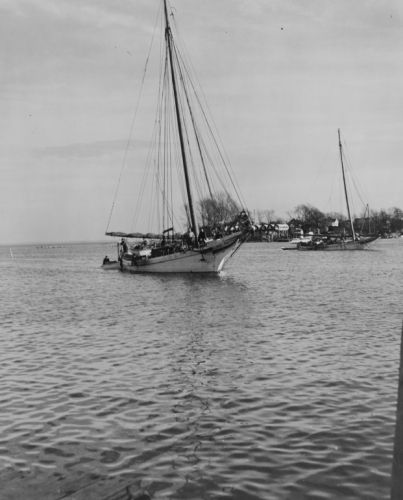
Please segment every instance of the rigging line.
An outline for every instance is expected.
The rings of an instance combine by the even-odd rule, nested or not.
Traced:
[[[359,182],[355,175],[354,170],[350,161],[349,156],[349,155],[344,154],[345,163],[347,166],[347,172],[350,180],[355,189],[356,194],[357,196],[360,200],[363,206],[367,203],[363,200],[362,193],[364,190],[362,186]],[[344,148],[348,151],[347,147]]]
[[[195,97],[199,105],[199,108],[204,118],[205,122],[220,158],[229,178],[231,184],[239,201],[246,206],[244,202],[243,197],[241,196],[239,187],[236,182],[230,165],[230,161],[224,157],[223,151],[225,150],[217,128],[214,123],[214,121],[211,117],[215,130],[215,134],[203,107],[199,96],[189,72],[186,68],[186,65],[183,63],[185,69],[190,83],[192,87]],[[203,95],[206,108],[209,109],[207,101],[199,83],[200,90]],[[216,134],[220,139],[220,145],[216,138]]]
[[[166,30],[166,39],[169,50],[170,65],[171,73],[172,87],[174,96],[176,116],[180,144],[182,157],[184,174],[186,185],[189,208],[193,231],[196,232],[197,230],[194,209],[188,169],[187,165],[187,161],[182,128],[182,122],[179,108],[177,90],[177,84],[175,74],[175,70],[173,62],[172,46],[173,40],[173,36],[169,25],[166,2],[164,4],[165,8]]]
[[[174,66],[174,70],[178,77],[180,82],[183,83],[181,87],[177,86],[177,104],[179,108],[182,121],[182,129],[184,146],[186,142],[186,150],[188,163],[188,167],[192,167],[193,175],[195,172],[194,163],[194,159],[192,153],[192,148],[190,147],[190,143],[184,104],[181,90],[184,89],[184,83],[180,69],[177,56],[177,49],[175,44],[172,40],[172,53]],[[192,190],[196,187],[195,184],[195,175],[189,176],[189,184]]]
[[[148,183],[149,176],[150,176],[153,169],[152,165],[153,163],[153,155],[155,151],[155,145],[158,144],[158,139],[161,121],[163,96],[163,77],[165,68],[163,64],[159,64],[159,83],[157,91],[157,106],[155,111],[155,115],[152,135],[149,141],[148,147],[148,151],[145,163],[146,168],[144,169],[141,181],[139,185],[136,206],[135,204],[132,222],[133,227],[140,218],[141,214],[141,207],[143,204],[143,199],[145,195],[145,190]],[[162,60],[164,51],[163,49],[164,45],[163,41],[160,42],[160,60]]]
[[[200,142],[200,146],[202,147],[205,156],[208,161],[209,165],[217,180],[220,186],[225,193],[230,196],[230,194],[227,188],[227,183],[222,177],[215,165],[216,161],[214,160],[207,147],[201,135],[198,138]],[[218,191],[215,189],[215,195],[210,188],[210,198],[214,198]],[[204,163],[203,167],[206,165]]]
[[[158,190],[161,191],[162,198],[161,201],[161,205],[158,212],[157,225],[163,231],[165,224],[165,180],[166,166],[165,168],[166,160],[165,158],[166,154],[166,149],[161,146],[162,144],[166,144],[167,138],[166,114],[167,100],[166,84],[168,72],[168,61],[167,48],[165,49],[164,64],[164,71],[162,81],[161,108],[159,123],[159,132],[157,144],[157,159],[156,178]],[[162,166],[162,184],[160,180],[161,170],[161,164]]]
[[[215,164],[198,129],[188,91],[186,82],[189,82],[193,92],[196,97],[196,101],[206,124],[209,135],[222,163],[226,169],[229,180],[232,183],[231,175],[226,167],[225,161],[220,151],[220,147],[214,138],[214,134],[209,124],[209,120],[205,114],[190,74],[179,51],[177,51],[178,64],[188,105],[188,108],[193,127],[195,138],[199,149],[199,153],[203,168],[210,196],[213,200],[214,197],[208,177],[203,150],[218,181],[222,189],[228,196],[232,197],[227,188],[227,184],[219,173],[214,164]],[[233,185],[236,196],[240,202],[240,197],[235,187]],[[186,79],[182,70],[183,69],[187,78]],[[179,59],[183,63],[179,65]]]
[[[156,163],[154,180],[156,185],[157,190],[161,195],[161,206],[158,207],[157,214],[157,225],[161,231],[167,227],[168,221],[173,225],[174,220],[173,211],[173,203],[169,201],[169,197],[172,196],[172,182],[169,165],[173,162],[169,160],[170,156],[170,148],[169,148],[171,133],[171,127],[168,110],[172,104],[170,100],[169,85],[169,79],[168,74],[169,72],[167,54],[166,53],[160,96],[160,109],[158,123],[158,140],[156,140]],[[157,199],[160,200],[159,196]]]
[[[189,132],[188,121],[189,121],[190,109],[186,107],[186,99],[181,99],[180,104],[182,111],[182,116],[185,117],[185,109],[187,112],[186,117],[183,121],[183,125],[184,135],[186,139],[188,155],[189,164],[192,168],[193,173],[192,178],[192,185],[193,189],[198,195],[199,200],[203,195],[202,184],[198,174],[197,166],[191,145],[191,136]],[[178,68],[179,76],[181,80],[182,84],[182,89],[186,97],[186,87],[185,83],[182,79],[182,74],[179,67]]]
[[[170,205],[170,209],[167,205],[167,211],[169,212],[169,216],[171,223],[170,225],[173,227],[175,226],[176,220],[174,208],[174,191],[173,172],[172,163],[173,165],[172,155],[172,151],[169,147],[167,158],[167,170],[169,173],[169,193],[170,197],[169,201]],[[170,136],[173,136],[172,127],[172,123],[168,122],[169,127],[168,130]]]
[[[186,222],[186,226],[190,228],[191,224],[189,217],[189,212],[187,206],[187,199],[185,181],[183,173],[183,169],[181,167],[181,157],[177,141],[174,145],[172,152],[174,156],[174,160],[176,168],[176,177],[177,175],[179,189],[182,202],[185,209]]]
[[[190,62],[187,64],[183,62],[183,66],[185,69],[192,87],[200,109],[203,115],[205,122],[209,129],[212,138],[216,146],[217,150],[220,154],[223,164],[225,167],[231,180],[232,177],[229,171],[231,168],[231,163],[226,153],[224,145],[222,141],[217,127],[214,121],[213,116],[211,112],[209,107],[208,102],[198,79],[197,74],[192,65],[192,61],[186,58]],[[194,84],[188,68],[191,68],[194,75],[194,80],[196,80],[198,84],[198,87],[203,98],[204,106],[202,105],[199,94]],[[183,61],[185,61],[182,53],[178,53]],[[208,118],[204,108],[208,110],[210,119]],[[214,126],[215,133],[211,127],[210,120]],[[220,145],[217,140],[216,135],[220,140]],[[226,157],[224,159],[224,152]]]
[[[187,89],[186,79],[184,78],[183,67],[186,71],[185,72],[188,76],[188,80],[191,81],[189,73],[186,69],[186,65],[183,61],[183,59],[174,41],[172,45],[175,58],[175,66],[181,81],[183,92],[186,97],[187,107],[186,106],[185,100],[181,100],[180,104],[181,105],[183,117],[185,108],[187,112],[186,114],[187,118],[183,123],[184,132],[186,133],[186,138],[188,150],[189,158],[194,171],[193,180],[193,185],[199,195],[201,194],[200,184],[200,180],[197,175],[195,160],[192,154],[192,148],[190,148],[190,141],[191,139],[188,128],[190,115],[190,120],[194,123],[193,127],[194,135],[199,150],[199,154],[202,161],[204,160],[199,136],[196,131],[195,122],[190,102],[189,93]],[[175,32],[178,32],[176,24],[175,22]],[[194,88],[193,84],[191,88]]]
[[[211,187],[209,178],[207,172],[205,161],[201,146],[200,139],[200,133],[196,124],[192,107],[190,100],[188,91],[187,87],[180,62],[177,51],[175,46],[176,59],[177,59],[178,68],[183,85],[185,95],[189,112],[198,149],[206,181],[209,193],[211,198],[213,198],[213,195]]]
[[[145,163],[146,168],[144,169],[141,181],[139,185],[137,201],[134,210],[132,225],[134,226],[136,222],[136,216],[139,217],[141,210],[142,203],[149,177],[152,170],[151,166],[153,162],[153,144],[155,144],[158,133],[158,115],[160,112],[159,107],[156,112],[156,117],[152,136],[149,142],[148,152],[147,157]]]
[[[184,178],[183,169],[181,166],[181,162],[180,149],[177,138],[177,124],[174,118],[174,106],[172,92],[173,92],[169,80],[167,80],[166,105],[165,125],[169,134],[166,144],[166,161],[168,162],[172,177],[173,173],[173,164],[176,168],[176,176],[178,180],[178,185],[182,202],[183,201],[186,205],[186,191],[184,183]],[[172,211],[174,206],[172,200]]]
[[[216,145],[218,153],[222,160],[225,169],[229,178],[231,184],[239,201],[246,206],[240,192],[239,186],[237,184],[234,177],[233,172],[231,172],[230,163],[224,157],[222,150],[217,141],[214,134],[209,122],[208,121],[203,109],[201,109],[203,115],[205,116],[206,124],[210,131],[212,139]],[[195,98],[198,98],[197,93]],[[217,135],[219,135],[217,130]]]
[[[168,110],[170,106],[170,96],[167,87],[167,91],[165,95],[164,108],[165,112],[164,117],[164,144],[162,157],[164,177],[164,185],[162,213],[162,230],[165,230],[168,226],[171,220],[170,213],[172,209],[172,204],[170,205],[169,199],[172,195],[172,189],[169,181],[172,176],[170,172],[170,164],[171,166],[170,158],[171,152],[168,146],[170,143],[171,131]],[[168,47],[166,47],[166,74],[168,75],[169,68],[168,67]],[[166,86],[169,82],[168,76],[166,79]]]
[[[355,177],[353,175],[353,170],[349,158],[345,152],[347,148],[345,141],[343,138],[342,150],[342,154],[344,162],[344,168],[347,180],[348,180],[347,191],[348,191],[349,201],[352,209],[351,212],[352,212],[351,216],[353,219],[357,216],[357,212],[359,211],[355,202],[358,197],[363,207],[365,203],[362,198],[360,190],[357,185]],[[354,192],[355,196],[352,196],[352,186],[355,190]]]
[[[172,151],[170,147],[169,149],[169,157],[167,157],[167,162],[170,175],[169,179],[170,181],[170,201],[170,207],[171,226],[174,227],[176,223],[176,218],[174,208],[174,185],[173,178],[174,174],[172,166],[173,164],[172,155]],[[170,126],[169,131],[171,135],[172,136],[173,136],[172,127],[173,126]]]
[[[168,163],[167,158],[168,151],[166,147],[163,147],[162,152],[162,159],[160,159],[161,152],[159,147],[158,155],[159,159],[159,164],[162,163],[162,181],[160,172],[158,179],[159,185],[159,189],[161,192],[162,197],[161,216],[161,230],[163,231],[167,226],[166,217],[169,221],[169,205],[167,197],[169,195],[169,191],[167,183],[168,177],[167,167]],[[169,97],[168,92],[165,92],[164,99],[164,116],[163,139],[159,144],[169,144],[169,123],[167,119],[168,114],[166,109],[169,105]],[[168,60],[166,56],[166,65],[164,82],[168,82]]]
[[[164,70],[161,89],[161,110],[159,122],[159,136],[157,146],[157,169],[158,175],[157,179],[158,189],[161,193],[161,204],[157,220],[158,227],[163,231],[166,225],[165,218],[168,217],[168,204],[166,200],[166,196],[167,186],[166,182],[167,176],[167,162],[166,158],[167,152],[167,148],[163,146],[169,143],[169,128],[167,122],[167,108],[169,105],[169,78],[168,47],[165,45],[164,58]]]
[[[173,189],[173,176],[172,165],[174,162],[172,158],[173,153],[175,152],[172,144],[172,140],[175,136],[173,129],[175,125],[175,122],[171,120],[171,113],[168,111],[173,108],[172,93],[169,92],[170,88],[168,76],[166,77],[165,82],[164,113],[164,118],[163,122],[164,126],[164,141],[159,144],[166,146],[162,148],[163,152],[162,158],[165,181],[164,182],[164,188],[165,192],[161,190],[163,198],[163,214],[167,221],[163,226],[164,230],[168,225],[172,226],[178,222],[174,214]],[[180,165],[180,161],[177,157],[176,166]],[[167,65],[166,74],[168,75],[168,63]]]
[[[239,202],[246,208],[246,205],[232,170],[231,164],[226,153],[226,160],[222,152],[226,152],[224,146],[217,128],[212,117],[212,114],[209,108],[208,103],[197,77],[197,73],[193,67],[192,62],[187,56],[186,45],[180,35],[180,31],[173,15],[173,24],[175,27],[176,37],[180,40],[181,44],[184,48],[187,64],[185,63],[183,54],[177,50],[180,57],[183,62],[183,66],[185,69],[197,100],[201,111],[204,117],[205,122],[208,128],[222,162]],[[187,68],[191,68],[195,79],[198,83],[199,88],[204,100],[205,106],[208,110],[215,129],[215,134],[213,131],[200,100],[199,96],[193,83],[193,81]],[[220,139],[221,145],[218,144],[215,135],[217,135]]]
[[[166,117],[167,136],[166,145],[169,146],[165,148],[166,152],[165,157],[165,168],[167,172],[167,188],[168,194],[166,198],[166,208],[167,218],[171,221],[169,225],[174,226],[177,222],[174,206],[174,185],[173,178],[174,174],[173,167],[175,161],[173,157],[175,153],[175,146],[172,142],[176,136],[175,131],[175,121],[172,119],[174,114],[169,112],[174,106],[172,93],[168,94]],[[176,165],[180,166],[180,159],[176,158]],[[183,199],[187,196],[183,192],[182,199]]]
[[[108,232],[117,197],[119,190],[124,168],[125,168],[126,164],[127,157],[135,122],[137,115],[142,94],[149,61],[150,56],[153,45],[158,22],[160,15],[161,5],[160,5],[157,12],[156,20],[154,26],[152,37],[145,64],[141,81],[140,90],[131,124],[128,138],[122,161],[122,163],[118,179],[115,189],[114,194],[112,205],[109,216],[107,225],[106,232]]]
[[[132,222],[133,228],[138,219],[136,218],[140,218],[142,204],[145,193],[146,187],[149,181],[150,174],[152,170],[153,156],[153,149],[152,145],[156,142],[156,137],[158,133],[158,117],[159,109],[157,109],[156,115],[156,119],[154,124],[154,128],[152,136],[149,142],[148,152],[147,157],[145,161],[145,168],[143,172],[142,178],[139,184],[137,201],[135,205]]]

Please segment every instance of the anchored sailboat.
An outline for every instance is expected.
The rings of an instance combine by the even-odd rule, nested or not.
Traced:
[[[351,235],[346,238],[345,233],[328,236],[330,235],[318,235],[312,238],[312,240],[306,243],[302,242],[297,245],[297,250],[324,250],[328,251],[353,250],[362,250],[370,243],[378,238],[378,236],[369,236],[365,237],[357,235],[354,226],[354,221],[351,214],[346,180],[344,160],[344,154],[341,141],[340,128],[338,131],[338,141],[343,183],[346,206]]]
[[[135,232],[109,231],[110,217],[106,235],[122,238],[118,246],[118,260],[113,262],[104,261],[103,267],[107,269],[111,267],[134,273],[149,272],[169,273],[176,272],[193,273],[220,272],[227,261],[247,238],[250,230],[250,219],[242,201],[228,163],[215,135],[206,111],[201,105],[201,99],[188,66],[176,42],[170,20],[172,13],[168,13],[167,0],[163,0],[163,13],[164,49],[162,54],[157,110],[154,124],[153,145],[148,155],[145,179],[151,179],[155,194],[145,194],[145,181],[139,184],[141,188],[140,198],[151,203],[146,212],[142,212],[137,203],[135,214],[138,226],[133,225]],[[144,230],[137,229],[143,222],[152,220],[154,225]]]

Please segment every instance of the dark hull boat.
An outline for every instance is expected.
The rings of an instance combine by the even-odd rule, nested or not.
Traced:
[[[355,231],[353,221],[350,210],[350,206],[345,175],[343,150],[341,142],[340,131],[338,129],[338,137],[340,158],[346,206],[350,226],[351,236],[340,235],[336,236],[332,235],[318,235],[313,237],[311,241],[307,242],[301,242],[297,244],[297,250],[302,251],[351,251],[362,250],[366,248],[368,244],[378,239],[378,236],[369,236],[365,237],[357,235]]]
[[[361,237],[354,240],[352,239],[340,239],[333,241],[329,240],[325,237],[321,237],[315,238],[311,241],[307,243],[298,243],[297,249],[301,251],[347,251],[364,250],[368,244],[378,239],[377,235],[372,237]]]

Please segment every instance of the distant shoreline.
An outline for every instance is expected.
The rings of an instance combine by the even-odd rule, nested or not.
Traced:
[[[42,242],[23,242],[15,243],[17,242],[5,243],[0,243],[0,247],[10,247],[25,246],[29,246],[48,247],[46,248],[55,247],[62,247],[68,245],[80,245],[93,244],[97,244],[114,243],[109,238],[104,240],[99,240],[77,241],[60,241]]]

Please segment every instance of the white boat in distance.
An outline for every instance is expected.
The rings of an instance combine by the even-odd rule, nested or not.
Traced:
[[[153,179],[154,194],[148,196],[141,192],[139,197],[151,205],[141,213],[136,204],[135,215],[144,214],[140,226],[156,212],[159,220],[152,228],[140,231],[133,225],[135,232],[109,231],[110,217],[105,235],[121,238],[118,248],[118,264],[105,261],[103,265],[105,269],[117,268],[133,273],[219,273],[230,258],[250,234],[250,219],[242,201],[228,163],[205,110],[188,66],[175,40],[170,20],[174,13],[168,11],[167,0],[163,0],[162,25],[165,45],[161,62],[160,80],[152,146],[147,158],[154,158],[145,165],[146,174]]]

